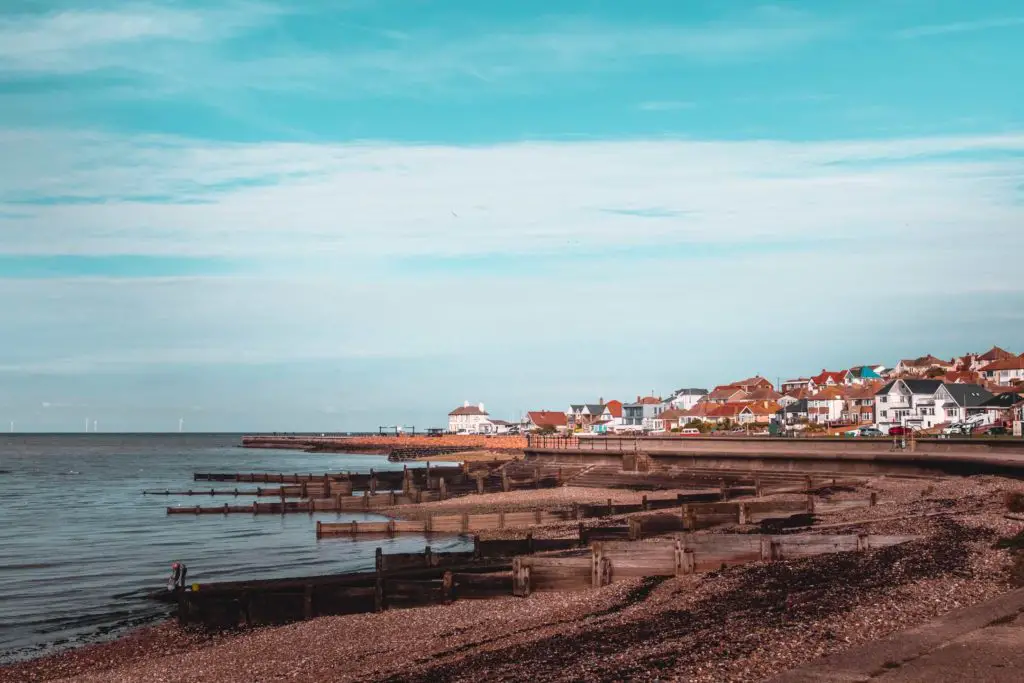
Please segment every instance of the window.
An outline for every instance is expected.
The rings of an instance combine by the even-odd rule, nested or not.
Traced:
[[[887,396],[882,396],[878,398],[881,403],[887,403]]]

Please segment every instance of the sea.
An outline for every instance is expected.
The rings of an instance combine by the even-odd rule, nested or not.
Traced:
[[[416,552],[428,545],[439,551],[460,551],[473,546],[467,538],[413,535],[366,539],[339,538],[315,539],[315,521],[382,520],[378,515],[326,513],[273,515],[167,515],[167,506],[251,504],[253,497],[143,495],[146,489],[170,490],[255,488],[261,484],[192,481],[194,472],[245,472],[312,473],[401,469],[402,464],[388,463],[386,457],[361,454],[328,454],[240,448],[241,435],[191,434],[98,434],[68,435],[0,435],[0,662],[11,662],[115,637],[126,630],[166,618],[170,608],[145,596],[165,586],[173,561],[186,563],[188,583],[328,574],[372,569],[377,546],[388,552]]]

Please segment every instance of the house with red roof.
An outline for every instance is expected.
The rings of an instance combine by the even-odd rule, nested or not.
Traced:
[[[1003,386],[1012,385],[1017,382],[1024,381],[1024,357],[1017,357],[1013,356],[1010,358],[996,361],[989,363],[982,367],[979,371],[983,378],[989,382]]]
[[[547,429],[554,429],[558,431],[563,431],[567,430],[567,417],[565,413],[560,411],[531,411],[527,413],[528,427],[529,431],[539,431]]]
[[[846,400],[846,392],[844,388],[836,386],[827,386],[808,398],[808,418],[811,422],[819,424],[841,423]]]
[[[892,374],[897,377],[924,377],[930,370],[939,369],[943,371],[949,371],[954,369],[954,364],[929,354],[915,359],[901,359],[894,369]]]
[[[816,386],[819,390],[826,387],[843,386],[847,386],[853,383],[853,375],[849,370],[833,371],[828,371],[823,369],[821,373],[811,378]]]

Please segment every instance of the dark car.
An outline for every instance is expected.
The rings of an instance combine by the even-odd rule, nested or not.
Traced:
[[[904,436],[910,434],[910,429],[904,426],[897,425],[889,428],[888,433],[891,436]]]

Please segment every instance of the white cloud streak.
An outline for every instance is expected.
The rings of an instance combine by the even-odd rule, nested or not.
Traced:
[[[1024,176],[1024,135],[817,143],[660,141],[540,143],[467,147],[388,144],[217,144],[158,138],[36,134],[16,131],[0,134],[0,145],[23,163],[0,167],[1,253],[154,254],[204,255],[251,259],[350,260],[541,253],[700,243],[740,244],[857,235],[864,239],[932,240],[931,235],[967,224],[1014,240],[1023,215],[1019,188]]]
[[[238,2],[204,9],[171,8],[151,3],[106,10],[72,10],[46,15],[16,15],[0,20],[0,75],[79,74],[109,70],[123,79],[132,75],[149,96],[194,91],[208,95],[225,90],[306,90],[337,97],[373,91],[396,91],[412,85],[445,89],[461,85],[529,87],[532,79],[548,74],[600,72],[628,68],[652,59],[720,62],[761,56],[802,46],[835,34],[839,27],[803,14],[764,7],[719,21],[687,24],[642,23],[612,24],[574,16],[555,16],[498,28],[476,24],[471,17],[439,30],[426,26],[402,32],[390,27],[369,27],[344,20],[348,5],[319,11],[286,3]],[[271,42],[258,55],[240,56],[225,48],[225,41],[271,25],[276,17],[287,13],[340,31],[329,44],[292,45],[283,53]],[[347,33],[379,35],[385,41],[346,40]],[[128,86],[121,81],[114,88],[122,91]]]
[[[907,39],[923,38],[953,34],[982,31],[994,29],[1024,26],[1024,17],[1018,16],[939,24],[923,25],[907,28],[896,32],[896,37]]]

